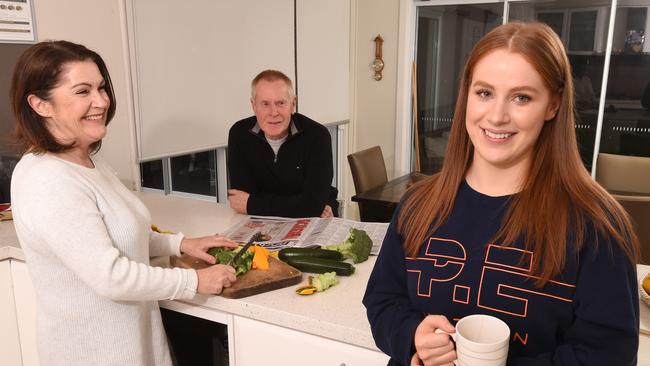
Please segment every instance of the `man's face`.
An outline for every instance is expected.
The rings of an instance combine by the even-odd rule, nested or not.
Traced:
[[[296,98],[291,96],[289,86],[282,80],[269,81],[265,80],[260,80],[254,88],[254,97],[251,101],[252,108],[259,124],[266,137],[272,139],[278,139],[282,138],[288,134],[291,117],[295,109]]]

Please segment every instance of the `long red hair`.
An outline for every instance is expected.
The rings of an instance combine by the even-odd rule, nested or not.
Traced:
[[[580,159],[574,128],[574,97],[571,67],[561,41],[551,28],[541,23],[524,23],[514,22],[499,26],[484,36],[474,47],[465,65],[461,80],[447,151],[441,172],[413,187],[404,200],[397,222],[398,231],[404,240],[403,245],[407,255],[415,256],[427,237],[433,234],[447,219],[452,211],[457,192],[471,163],[474,149],[465,127],[468,92],[474,68],[479,61],[490,52],[501,49],[522,55],[536,69],[548,89],[561,103],[554,119],[545,123],[534,147],[532,162],[520,192],[514,196],[500,228],[493,240],[509,245],[522,238],[528,249],[536,253],[532,269],[541,279],[536,283],[541,286],[558,274],[564,267],[569,236],[576,246],[576,254],[584,246],[599,243],[585,243],[589,228],[618,243],[631,262],[636,263],[639,255],[638,241],[628,216],[616,200],[591,178]]]

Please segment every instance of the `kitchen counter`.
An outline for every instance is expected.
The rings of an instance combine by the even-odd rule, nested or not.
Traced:
[[[261,321],[315,335],[332,339],[373,350],[377,350],[371,335],[364,308],[361,303],[366,284],[376,258],[372,255],[367,262],[356,265],[356,273],[349,277],[341,277],[341,283],[332,289],[314,296],[298,296],[293,292],[298,285],[241,299],[227,299],[216,296],[197,295],[194,299],[183,302]],[[226,230],[230,226],[241,220],[245,217],[234,213],[227,205],[195,201],[148,193],[141,193],[140,197],[151,210],[154,223],[163,228],[173,230],[182,227],[186,236],[198,236]],[[650,365],[650,307],[641,302],[641,332],[639,352],[639,365]],[[639,279],[650,271],[650,266],[637,265]],[[192,212],[192,218],[178,216],[183,212]]]
[[[161,302],[161,306],[218,321],[233,315],[312,335],[345,343],[370,350],[378,351],[372,339],[364,308],[361,303],[367,280],[376,258],[372,256],[368,262],[357,265],[356,273],[349,277],[342,277],[339,285],[325,292],[312,296],[298,296],[293,292],[298,285],[241,299],[227,299],[216,296],[208,296],[198,295],[191,300]],[[153,223],[163,230],[177,231],[181,229],[186,236],[202,236],[224,231],[245,217],[235,213],[225,204],[166,196],[155,193],[146,192],[137,194],[149,208],[152,214]],[[13,228],[13,222],[0,222],[0,259],[24,259]],[[641,303],[641,324],[642,332],[639,349],[639,365],[650,365],[650,307]],[[650,273],[650,266],[638,265],[639,279],[646,273]]]
[[[207,310],[214,310],[244,317],[327,338],[377,351],[375,346],[361,301],[369,274],[374,264],[374,256],[368,261],[356,266],[357,270],[353,276],[341,278],[340,284],[328,291],[314,296],[306,297],[297,295],[294,291],[298,285],[241,299],[226,299],[221,297],[197,295],[194,299],[181,301],[186,304],[197,305]],[[136,193],[152,213],[152,222],[162,230],[181,231],[188,237],[201,236],[222,232],[246,217],[243,215],[237,214],[226,204],[167,196],[149,192]],[[12,221],[0,222],[0,259],[25,259],[15,234]]]
[[[236,315],[331,339],[377,351],[371,335],[364,308],[361,302],[369,275],[373,267],[376,257],[371,257],[367,262],[356,265],[356,273],[349,277],[340,277],[340,284],[328,291],[312,296],[300,296],[294,293],[301,284],[241,299],[226,299],[221,297],[197,295],[194,299],[181,302]],[[201,236],[223,231],[246,217],[233,212],[228,205],[211,202],[184,199],[145,192],[138,195],[152,212],[152,222],[162,229],[174,231],[181,229],[186,236]],[[303,284],[307,283],[305,274]]]

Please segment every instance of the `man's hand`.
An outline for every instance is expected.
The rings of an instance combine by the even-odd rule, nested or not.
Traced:
[[[238,246],[238,244],[230,239],[219,234],[218,234],[208,236],[195,238],[184,238],[181,242],[181,247],[180,245],[181,252],[189,255],[193,257],[199,258],[211,264],[216,264],[216,258],[206,252],[211,248],[216,247],[225,247],[234,248]]]
[[[420,363],[426,366],[440,365],[453,366],[453,362],[456,358],[456,354],[453,343],[448,334],[434,332],[438,329],[446,332],[453,333],[455,329],[445,316],[439,315],[429,315],[417,326],[414,339],[416,353],[411,360],[411,365]]]
[[[320,216],[322,218],[326,218],[333,217],[333,213],[332,209],[329,205],[325,205],[325,207],[323,211]]]
[[[247,192],[235,189],[229,189],[228,192],[228,197],[231,208],[238,213],[243,214],[247,214],[247,202],[250,195]]]

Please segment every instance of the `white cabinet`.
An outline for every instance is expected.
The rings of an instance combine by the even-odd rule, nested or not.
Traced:
[[[0,361],[2,365],[13,366],[39,366],[36,344],[35,313],[35,300],[33,287],[24,262],[13,260],[0,261],[0,325]]]
[[[16,308],[16,314],[21,347],[22,361],[22,366],[38,366],[39,364],[36,342],[36,301],[32,283],[25,263],[21,261],[10,260],[11,270],[14,287],[14,296]]]
[[[351,366],[384,365],[388,363],[388,357],[382,353],[375,351],[320,337],[246,318],[235,316],[234,323],[234,343],[236,366],[271,365]]]
[[[0,261],[0,325],[0,353],[1,357],[0,361],[3,365],[12,366],[17,366],[22,365],[16,313],[10,264],[10,260]]]

